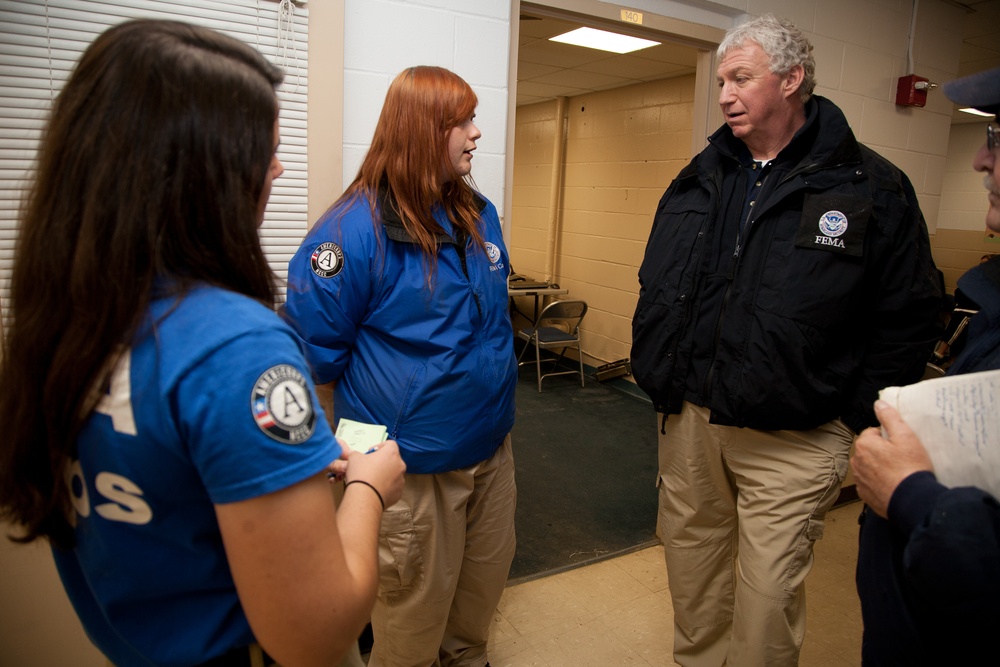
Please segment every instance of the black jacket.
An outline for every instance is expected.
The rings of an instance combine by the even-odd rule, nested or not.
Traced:
[[[660,200],[639,274],[640,294],[633,322],[632,368],[637,383],[652,399],[657,412],[677,413],[685,400],[710,407],[714,423],[765,429],[810,429],[838,417],[856,431],[875,423],[872,405],[881,387],[918,380],[940,331],[937,322],[942,299],[926,228],[912,185],[901,171],[856,140],[840,110],[831,102],[815,95],[806,107],[807,122],[774,161],[738,245],[737,232],[747,186],[749,152],[725,125],[709,138],[710,145],[679,173]]]

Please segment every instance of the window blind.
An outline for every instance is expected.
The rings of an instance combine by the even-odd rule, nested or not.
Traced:
[[[87,46],[106,28],[131,18],[154,18],[180,20],[216,29],[252,45],[286,73],[279,91],[281,139],[278,155],[286,171],[274,184],[260,232],[265,254],[278,279],[282,300],[288,262],[308,229],[306,123],[308,10],[287,0],[1,0],[0,5],[0,304],[7,305],[20,206],[25,188],[33,176],[37,146],[51,104]],[[5,321],[9,316],[6,306],[2,311]]]

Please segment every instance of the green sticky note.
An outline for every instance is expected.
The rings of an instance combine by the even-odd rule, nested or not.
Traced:
[[[387,439],[387,429],[385,425],[376,425],[363,423],[343,418],[339,420],[336,437],[348,445],[351,449],[365,454],[374,447]]]

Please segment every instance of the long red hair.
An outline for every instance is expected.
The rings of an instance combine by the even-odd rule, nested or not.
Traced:
[[[389,87],[370,147],[355,179],[334,207],[363,199],[370,203],[374,218],[378,224],[377,208],[381,203],[378,190],[387,186],[392,195],[391,202],[409,234],[427,256],[432,268],[437,249],[435,235],[443,231],[433,217],[432,210],[435,205],[442,206],[456,231],[462,230],[476,245],[483,246],[483,237],[478,225],[480,212],[471,178],[463,178],[457,173],[448,156],[448,137],[450,130],[473,118],[478,100],[471,87],[459,76],[445,68],[429,66],[417,66],[406,69],[397,76]]]

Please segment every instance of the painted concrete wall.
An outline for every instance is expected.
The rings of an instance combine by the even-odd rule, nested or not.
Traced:
[[[596,366],[628,356],[630,348],[630,324],[637,296],[637,273],[651,225],[652,214],[665,187],[690,159],[694,86],[694,75],[690,75],[569,98],[567,109],[564,179],[557,224],[555,274],[556,282],[570,290],[568,297],[585,298],[589,306],[584,328],[585,363]],[[519,107],[516,117],[512,222],[510,247],[512,262],[519,272],[536,277],[544,275],[549,219],[549,200],[554,131],[561,126],[556,117],[555,101]]]
[[[1000,253],[1000,235],[985,229],[984,221],[988,206],[986,191],[983,183],[983,174],[972,169],[971,164],[974,155],[985,142],[986,118],[979,122],[953,126],[945,166],[941,202],[936,233],[932,239],[935,262],[945,275],[946,289],[953,291],[957,280],[967,269],[978,264],[983,255]]]
[[[345,187],[353,180],[370,143],[388,86],[400,71],[413,65],[434,65],[450,69],[467,81],[480,99],[475,123],[482,133],[473,163],[473,176],[481,191],[495,204],[503,218],[504,187],[511,7],[507,0],[345,0],[344,63],[343,183]]]
[[[71,605],[58,577],[50,550],[44,543],[38,542],[28,545],[16,545],[5,537],[14,532],[9,524],[0,522],[0,663],[5,665],[42,666],[72,665],[76,667],[106,667],[107,661],[89,640]]]

